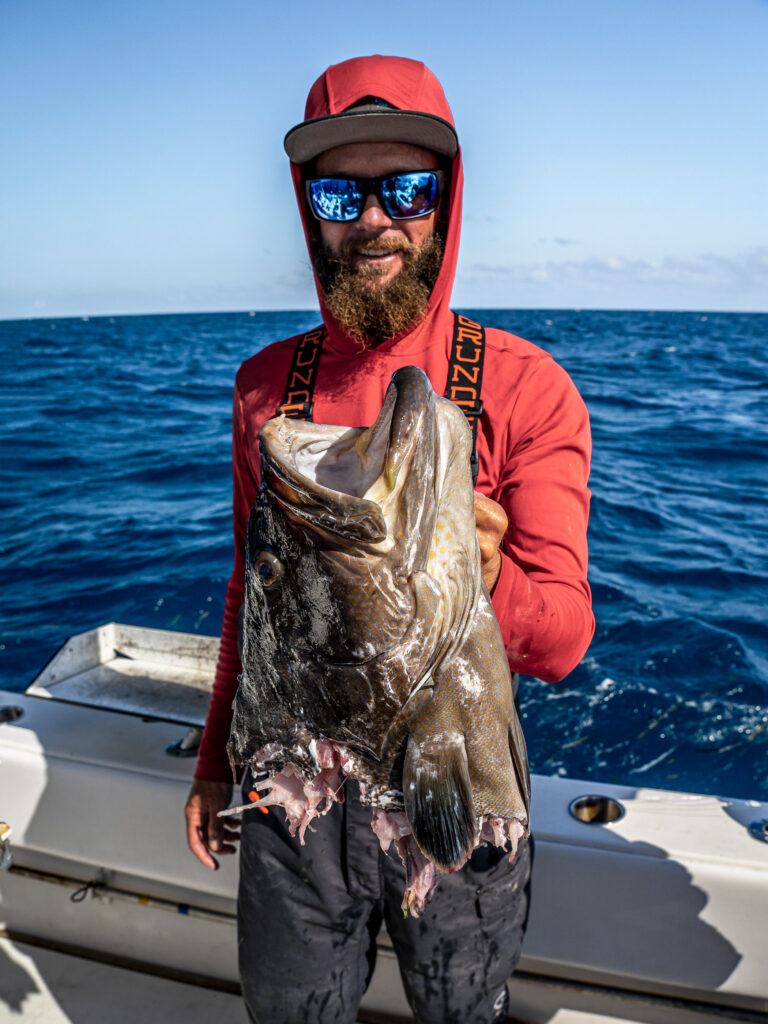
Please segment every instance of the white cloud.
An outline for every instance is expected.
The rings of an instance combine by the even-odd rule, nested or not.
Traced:
[[[659,259],[631,258],[620,254],[594,255],[583,259],[549,260],[533,264],[502,265],[489,263],[474,263],[464,269],[457,284],[462,300],[472,306],[473,298],[466,302],[465,294],[474,292],[476,305],[586,305],[591,302],[601,306],[647,308],[768,309],[768,248],[766,244],[731,257],[706,252],[692,258],[669,256]]]

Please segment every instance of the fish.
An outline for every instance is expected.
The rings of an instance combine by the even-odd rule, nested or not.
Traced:
[[[347,778],[358,780],[361,801],[372,809],[372,826],[384,851],[393,843],[407,869],[403,909],[418,917],[442,875],[459,869],[482,841],[507,848],[513,858],[520,838],[529,833],[530,781],[527,755],[502,638],[482,576],[475,524],[470,458],[473,441],[465,416],[455,404],[436,394],[422,369],[407,366],[393,374],[376,422],[368,428],[333,426],[279,416],[266,422],[259,433],[262,483],[248,520],[242,634],[242,672],[235,701],[228,750],[232,766],[250,766],[255,780],[251,806],[282,806],[292,833],[304,843],[306,830],[343,797]]]

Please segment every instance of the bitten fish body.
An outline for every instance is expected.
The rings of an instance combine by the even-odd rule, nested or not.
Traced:
[[[262,486],[248,524],[241,680],[235,704],[229,750],[233,763],[251,765],[265,798],[259,803],[282,805],[302,839],[309,822],[343,797],[343,778],[350,775],[360,780],[362,799],[373,807],[372,825],[385,849],[393,840],[408,869],[404,906],[418,915],[441,873],[458,869],[481,840],[515,846],[527,829],[530,797],[527,759],[502,640],[480,572],[470,469],[471,433],[460,409],[434,393],[424,372],[408,366],[394,375],[377,421],[370,429],[334,427],[277,417],[261,428]]]

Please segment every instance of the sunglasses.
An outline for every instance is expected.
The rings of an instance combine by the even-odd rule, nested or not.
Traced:
[[[375,178],[318,178],[306,182],[307,196],[314,215],[319,219],[336,222],[352,222],[361,215],[366,200],[370,194],[376,195],[386,213],[393,219],[409,219],[424,216],[433,212],[438,204],[442,173],[435,170],[390,174]]]

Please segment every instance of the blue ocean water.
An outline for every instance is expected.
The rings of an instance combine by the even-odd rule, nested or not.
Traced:
[[[625,312],[466,310],[484,323],[513,331],[548,349],[572,376],[590,408],[594,442],[589,562],[598,632],[583,662],[556,687],[529,678],[521,682],[522,711],[534,772],[768,800],[768,374],[765,355],[768,315]],[[308,328],[317,321],[313,313],[236,313],[0,322],[2,423],[0,687],[21,690],[68,636],[110,620],[209,634],[218,633],[231,557],[230,490],[230,403],[238,363],[270,341]]]

